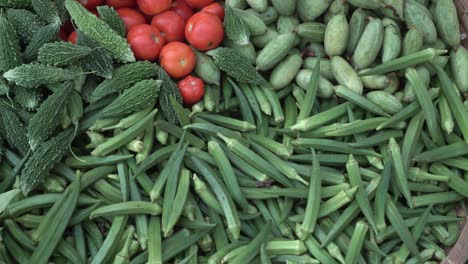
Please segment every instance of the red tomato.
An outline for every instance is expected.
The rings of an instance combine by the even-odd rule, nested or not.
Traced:
[[[187,44],[180,42],[172,42],[163,47],[160,57],[160,64],[172,78],[180,78],[185,76],[192,72],[195,66],[196,60],[196,56],[194,52]]]
[[[170,8],[172,4],[172,0],[137,0],[137,3],[139,7],[142,12],[148,15],[155,15],[160,13]]]
[[[202,98],[204,94],[204,85],[203,81],[199,78],[190,75],[180,81],[179,82],[177,86],[182,96],[184,104],[188,104],[189,105],[194,104],[200,101]]]
[[[186,0],[187,4],[193,8],[197,8],[199,9],[204,7],[208,5],[214,1],[215,0]]]
[[[74,31],[71,33],[70,34],[67,39],[67,41],[72,43],[75,44],[77,43],[77,33],[78,32]]]
[[[185,1],[186,0],[175,0],[172,5],[171,10],[179,14],[186,22],[194,13],[193,9],[189,6],[187,4]]]
[[[167,42],[180,41],[184,41],[184,36],[185,22],[183,18],[174,11],[166,11],[153,17],[151,25],[159,29],[165,38]]]
[[[106,5],[116,8],[128,7],[132,7],[136,6],[136,0],[107,0],[106,3]]]
[[[138,60],[144,60],[155,61],[158,57],[160,53],[162,47],[164,46],[165,42],[164,38],[161,34],[158,29],[150,25],[145,24],[141,24],[132,27],[127,35],[127,40],[130,45],[133,52]]]
[[[219,17],[222,21],[224,20],[225,12],[224,8],[217,2],[215,2],[203,8],[202,11],[209,12],[207,13],[211,13]]]
[[[70,20],[69,20],[63,24],[60,29],[59,36],[62,40],[66,41],[68,37],[68,36],[74,29],[72,24]]]
[[[146,24],[146,19],[143,14],[136,10],[131,8],[121,8],[117,9],[117,14],[121,17],[124,22],[126,26],[127,32],[134,26],[137,25],[142,24]]]
[[[199,12],[192,16],[189,20],[186,25],[185,30],[185,35],[188,41],[192,46],[201,51],[205,51],[213,49],[219,46],[223,39],[224,35],[224,30],[223,25],[221,21],[217,16],[210,13],[204,12]]]
[[[81,4],[85,6],[88,10],[95,10],[97,6],[99,6],[103,4],[104,2],[104,0],[78,0]]]

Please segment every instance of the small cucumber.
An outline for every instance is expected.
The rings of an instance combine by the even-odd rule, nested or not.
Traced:
[[[323,23],[313,22],[308,22],[300,24],[296,27],[295,31],[298,35],[300,37],[305,40],[316,42],[323,42],[324,40],[324,36],[326,28],[326,27]]]
[[[384,91],[373,91],[366,94],[367,99],[372,102],[379,106],[383,110],[389,114],[395,114],[399,112],[403,107],[402,103],[394,96],[391,94]]]
[[[267,9],[269,2],[268,0],[246,0],[247,4],[252,8],[258,11],[259,12],[263,12]]]
[[[296,11],[298,14],[300,19],[305,22],[313,21],[324,13],[329,7],[332,1],[333,0],[297,0]]]
[[[211,57],[203,53],[196,50],[194,50],[194,51],[196,55],[196,65],[194,71],[195,73],[207,83],[211,84],[215,84],[219,85],[220,79],[220,71],[218,67],[216,65]]]
[[[289,16],[293,15],[295,10],[296,10],[296,0],[271,0],[271,2],[273,6],[280,14],[285,16]]]
[[[408,31],[406,33],[403,39],[402,48],[402,56],[404,56],[409,55],[418,51],[422,49],[423,45],[423,41],[424,41],[422,32],[417,28],[415,27],[410,27]]]
[[[322,76],[320,76],[319,80],[319,84],[317,94],[318,97],[323,98],[329,98],[334,94],[334,90],[333,85],[332,83]],[[306,69],[301,69],[296,76],[295,80],[298,85],[303,89],[306,90],[308,86],[312,74],[312,70]]]
[[[363,89],[363,85],[361,80],[357,73],[346,60],[339,56],[336,56],[331,59],[332,70],[335,77],[338,83],[355,92],[362,95]]]
[[[267,44],[259,53],[256,60],[257,70],[264,71],[268,70],[272,68],[277,64],[287,55],[289,51],[294,45],[296,37],[296,34],[292,33],[286,33],[279,35]]]
[[[251,40],[252,43],[255,47],[260,49],[265,47],[265,46],[279,35],[277,31],[273,29],[269,28],[268,28],[266,32],[264,34],[252,37]]]
[[[405,21],[408,27],[413,26],[419,29],[423,33],[424,39],[424,43],[434,43],[437,38],[437,31],[429,11],[426,7],[413,0],[405,1],[404,12]]]
[[[247,26],[251,35],[255,36],[263,34],[267,31],[267,27],[263,21],[260,16],[257,15],[247,11],[238,9],[234,9],[234,10],[243,20]]]
[[[284,33],[293,32],[293,31],[300,23],[297,17],[293,16],[280,16],[277,21],[277,29],[278,33],[282,34]]]
[[[452,50],[450,55],[451,67],[453,76],[459,90],[466,96],[468,92],[468,51],[463,46],[459,46],[457,50]]]
[[[363,69],[369,66],[377,57],[381,49],[383,42],[384,33],[382,21],[381,19],[371,18],[364,31],[356,47],[353,57],[353,63],[358,70]]]
[[[317,57],[309,57],[303,60],[303,68],[313,70],[317,62],[320,61],[320,74],[323,76],[327,79],[333,81],[335,80],[331,67],[331,63],[329,59],[320,59]]]
[[[269,6],[264,12],[260,13],[260,16],[266,25],[269,25],[273,23],[278,19],[279,15],[278,11],[273,7]]]
[[[435,2],[434,13],[434,18],[439,34],[446,44],[454,48],[460,44],[460,28],[457,13],[456,7],[453,0],[439,0]]]
[[[274,89],[280,89],[285,87],[294,79],[301,67],[302,63],[302,56],[298,53],[289,55],[280,62],[271,72],[269,81]]]
[[[342,55],[345,50],[347,46],[349,31],[349,27],[348,22],[344,13],[341,13],[331,18],[329,22],[326,27],[324,37],[324,43],[325,51],[329,57]]]
[[[392,60],[396,58],[400,55],[401,49],[401,43],[402,41],[400,28],[396,22],[388,18],[383,18],[384,33],[384,37],[382,51],[382,62],[384,63]]]

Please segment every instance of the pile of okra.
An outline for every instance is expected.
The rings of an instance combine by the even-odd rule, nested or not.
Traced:
[[[450,0],[226,0],[225,40],[220,48],[199,55],[195,74],[205,81],[205,98],[193,105],[184,105],[174,82],[155,62],[136,62],[116,28],[121,22],[112,8],[99,8],[99,19],[71,0],[0,0],[0,240],[0,263],[128,263],[132,264],[311,263],[340,264],[387,263],[438,263],[446,258],[446,249],[455,245],[460,234],[459,226],[466,219],[468,190],[468,52],[461,44],[462,35],[454,2]],[[70,15],[78,32],[77,45],[57,41],[58,28]]]

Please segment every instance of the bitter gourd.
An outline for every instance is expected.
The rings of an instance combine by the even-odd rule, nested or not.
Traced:
[[[98,6],[97,9],[100,18],[104,21],[121,36],[124,37],[126,36],[126,28],[125,24],[118,14],[115,10],[114,8],[107,6]]]
[[[50,0],[31,0],[32,6],[35,12],[40,18],[48,23],[56,23],[60,24],[61,23],[57,8],[56,9],[55,3]]]
[[[227,37],[236,44],[241,45],[247,45],[249,42],[250,33],[248,28],[246,24],[234,11],[230,6],[226,6],[225,11],[226,12],[224,21],[224,25]]]
[[[40,49],[38,55],[38,60],[42,63],[49,65],[56,66],[67,66],[79,61],[82,58],[90,54],[93,50],[89,47],[76,45],[71,43],[61,41],[63,42],[58,42],[50,43],[43,45]]]
[[[5,134],[4,136],[10,146],[13,146],[21,155],[25,155],[28,152],[29,148],[27,137],[27,129],[21,120],[14,111],[13,109],[6,107],[2,104],[0,113]]]
[[[83,33],[77,30],[77,44],[82,46],[86,46],[92,49],[92,52],[87,56],[81,59],[79,63],[83,68],[91,72],[93,72],[97,75],[108,79],[112,78],[113,65],[113,61],[112,57],[108,51],[100,46],[92,39]]]
[[[102,113],[103,117],[114,117],[140,110],[146,107],[156,100],[161,86],[161,81],[151,80],[144,80],[137,83],[133,86],[131,88],[127,89],[109,105],[105,107]]]
[[[40,91],[36,89],[30,89],[20,86],[16,86],[14,89],[14,101],[19,104],[25,109],[28,111],[32,111],[37,109],[39,107],[42,97],[42,95]]]
[[[252,64],[248,63],[248,59],[235,50],[230,48],[217,48],[206,53],[213,57],[215,64],[223,71],[228,75],[240,82],[255,84],[261,84],[266,82],[262,76],[256,71]]]
[[[60,160],[71,143],[75,134],[72,129],[67,129],[56,136],[41,144],[27,161],[21,175],[21,187],[24,194],[26,195],[44,181],[45,178],[56,162]]]
[[[67,82],[62,85],[62,87],[47,98],[41,105],[37,112],[31,120],[28,129],[28,138],[29,144],[33,150],[41,143],[47,140],[51,136],[53,132],[58,126],[60,117],[67,103],[69,97],[73,89],[73,85],[71,82]]]
[[[161,86],[161,96],[159,96],[159,101],[160,107],[166,120],[174,124],[178,123],[178,118],[175,110],[171,102],[170,97],[172,97],[180,104],[182,104],[182,97],[176,85],[165,71],[163,68],[158,67],[158,78],[162,81]]]
[[[21,54],[19,48],[20,46],[18,37],[15,30],[13,26],[7,19],[6,14],[0,12],[0,71],[5,72],[22,64]]]
[[[0,7],[11,8],[27,8],[31,7],[31,0],[0,0]]]
[[[6,12],[8,19],[15,29],[17,33],[21,39],[23,43],[27,44],[31,41],[34,34],[41,28],[45,25],[39,18],[38,16],[30,11],[22,9],[8,9]]]
[[[100,99],[110,94],[120,92],[127,89],[133,85],[138,82],[146,79],[150,79],[156,76],[158,67],[156,64],[146,61],[142,61],[129,64],[122,65],[122,66],[114,70],[112,79],[106,80],[99,84],[93,93],[91,97],[92,102],[95,102]]]
[[[134,62],[135,58],[133,53],[125,38],[122,37],[105,22],[94,15],[78,2],[73,0],[66,0],[65,5],[76,26],[79,30],[99,43],[100,45],[108,50],[116,60],[123,62]]]
[[[24,51],[23,57],[27,61],[33,61],[37,59],[38,51],[44,44],[52,42],[57,40],[60,27],[60,24],[56,23],[52,23],[42,27],[37,31],[33,35],[30,42]]]
[[[83,74],[82,72],[74,71],[66,69],[34,63],[32,64],[24,64],[20,66],[10,70],[4,74],[4,78],[9,81],[14,82],[18,85],[23,86],[29,88],[35,88],[45,84],[56,83],[72,80],[78,77]]]

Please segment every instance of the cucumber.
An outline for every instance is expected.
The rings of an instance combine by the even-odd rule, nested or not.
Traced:
[[[300,22],[298,18],[294,16],[280,16],[277,21],[277,25],[276,26],[277,28],[277,32],[281,34],[286,33],[293,32],[296,27],[300,24]]]
[[[271,69],[277,64],[287,55],[289,51],[293,46],[296,38],[296,34],[292,33],[286,33],[279,35],[268,43],[258,54],[256,61],[257,69],[261,71],[265,71]]]
[[[329,98],[334,94],[334,90],[333,85],[332,83],[322,76],[320,76],[319,80],[319,84],[317,92],[317,96],[321,98]],[[306,69],[301,69],[297,74],[295,80],[298,86],[305,90],[308,88],[309,82],[312,75],[312,70]]]
[[[156,77],[157,73],[159,67],[155,64],[147,61],[142,61],[129,64],[125,64],[118,68],[114,70],[112,79],[108,79],[100,83],[96,88],[93,93],[91,97],[91,102],[95,102],[104,97],[110,94],[120,92],[130,87],[134,84],[140,81],[151,78]]]
[[[303,68],[311,70],[313,70],[316,65],[317,62],[320,61],[320,74],[326,78],[327,79],[333,81],[335,80],[331,67],[331,63],[329,59],[320,59],[317,57],[309,57],[303,60]]]
[[[226,0],[226,5],[227,5],[233,8],[244,9],[248,6],[246,0],[228,0],[227,2]]]
[[[194,50],[194,51],[196,55],[196,63],[194,71],[199,77],[203,79],[206,83],[219,85],[220,81],[220,71],[219,69],[214,62],[212,58],[204,53]]]
[[[323,42],[324,40],[324,36],[326,28],[326,27],[323,23],[315,22],[308,22],[300,24],[296,27],[295,31],[301,39],[307,40],[308,41],[319,42]]]
[[[378,0],[348,0],[349,4],[359,8],[372,9],[377,9],[383,7],[383,4]]]
[[[247,4],[252,8],[258,11],[259,12],[263,12],[267,9],[269,2],[269,0],[246,0]]]
[[[123,62],[134,62],[135,58],[131,49],[125,38],[122,37],[106,23],[84,8],[84,6],[73,0],[65,0],[65,5],[70,14],[70,15],[74,22],[76,27],[82,32],[90,37],[100,44],[105,49],[110,52],[114,59]]]
[[[207,54],[213,57],[215,63],[221,70],[225,72],[230,76],[240,82],[255,84],[261,84],[265,82],[263,78],[248,61],[245,57],[235,50],[230,48],[218,48],[207,52]]]
[[[375,18],[371,18],[362,35],[356,47],[353,57],[353,63],[357,69],[363,69],[369,66],[377,57],[381,49],[383,43],[384,31],[383,27],[382,20]]]
[[[20,177],[21,181],[21,188],[24,195],[26,195],[44,181],[45,178],[56,162],[60,161],[62,157],[68,149],[74,137],[74,133],[72,129],[67,129],[56,136],[41,144],[33,154],[27,161]]]
[[[347,54],[353,54],[358,43],[367,24],[367,19],[368,13],[364,10],[359,8],[354,11],[349,22],[349,37],[347,45]]]
[[[400,28],[396,22],[387,18],[383,18],[384,33],[384,37],[382,51],[382,62],[384,63],[392,60],[397,58],[400,54],[401,50],[401,43],[402,41]]]
[[[259,15],[258,17],[257,15],[247,11],[238,9],[234,9],[234,10],[237,14],[244,22],[247,26],[251,35],[255,36],[263,34],[267,31],[267,27]]]
[[[349,5],[347,1],[339,0],[334,0],[331,4],[329,8],[324,15],[324,19],[323,20],[325,24],[329,24],[327,23],[331,20],[330,19],[337,15],[342,13],[347,17],[349,9]]]
[[[404,15],[405,21],[408,27],[413,26],[417,28],[423,33],[424,39],[424,43],[430,44],[435,42],[437,38],[437,31],[434,23],[431,17],[429,10],[424,6],[413,0],[405,1]]]
[[[299,54],[291,54],[282,60],[271,72],[269,81],[271,85],[274,89],[280,89],[286,87],[290,82],[294,80],[295,77],[300,69],[302,65],[302,56]]]
[[[43,85],[62,82],[75,79],[84,73],[80,72],[56,67],[34,63],[32,64],[24,64],[20,66],[10,70],[4,74],[4,78],[21,86],[29,88],[35,88]]]
[[[18,66],[22,64],[22,59],[21,57],[19,40],[15,30],[12,24],[8,21],[5,13],[0,12],[0,72],[5,72]]]
[[[422,32],[417,28],[415,27],[410,27],[408,31],[406,33],[403,39],[402,48],[402,56],[404,56],[409,55],[418,51],[422,49],[423,45],[423,41],[424,41]]]
[[[460,92],[461,92],[466,96],[468,93],[468,52],[465,47],[459,46],[457,50],[452,50],[450,54],[451,68],[454,79]]]
[[[271,3],[276,10],[277,10],[279,14],[286,16],[290,16],[293,15],[296,9],[296,0],[271,0]]]
[[[296,11],[298,14],[300,19],[304,22],[306,22],[313,21],[324,13],[329,7],[332,1],[333,0],[297,0]]]
[[[268,28],[266,32],[264,34],[256,36],[253,36],[251,39],[252,44],[257,48],[263,48],[270,42],[279,35],[277,31],[273,29],[269,28]]]
[[[349,30],[348,22],[344,13],[342,13],[333,17],[329,22],[326,27],[324,38],[324,45],[325,51],[329,57],[335,56],[339,56],[343,54],[347,46]]]
[[[357,73],[346,60],[338,56],[336,56],[331,59],[331,64],[333,73],[338,83],[355,92],[362,95],[363,89],[363,85],[361,80]]]
[[[144,80],[137,83],[130,88],[127,89],[109,105],[102,110],[102,115],[104,118],[111,117],[115,117],[131,113],[142,109],[148,106],[157,99],[161,84],[161,81],[151,80]]]
[[[399,112],[403,107],[402,103],[394,96],[391,94],[384,91],[373,91],[366,94],[367,99],[377,105],[383,110],[389,114],[395,114]]]
[[[35,150],[40,144],[48,139],[52,134],[59,124],[60,117],[64,110],[67,104],[68,99],[70,95],[73,90],[73,83],[67,82],[62,85],[62,87],[47,98],[41,105],[37,112],[34,116],[30,121],[28,128],[28,138],[29,144],[32,150]]]
[[[278,11],[273,7],[269,6],[265,11],[259,14],[261,19],[263,20],[266,25],[269,25],[273,23],[278,19],[279,15]]]
[[[452,47],[452,48],[456,48],[460,43],[460,29],[456,6],[452,0],[439,0],[435,2],[434,13],[434,18],[438,31],[437,31],[446,44]]]

